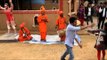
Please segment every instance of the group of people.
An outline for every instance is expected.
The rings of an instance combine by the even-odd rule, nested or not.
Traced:
[[[12,1],[13,0],[9,0],[10,5],[10,7],[8,3],[5,3],[3,8],[0,4],[0,9],[3,10],[7,18],[6,22],[8,31],[8,34],[12,33],[11,32],[11,26],[12,28],[13,29],[15,34],[17,33],[16,30],[16,25],[13,14],[12,12],[14,7]],[[26,24],[24,23],[23,23],[20,25],[19,36],[18,40],[21,42],[25,41],[26,40],[31,40],[33,38],[29,35],[31,35],[29,30],[24,26]]]
[[[104,25],[105,20],[107,17],[107,5],[106,7],[107,3],[105,2],[102,3],[102,1],[100,4],[94,6],[93,7],[91,3],[90,5],[90,3],[86,6],[85,7],[83,3],[81,3],[79,8],[78,11],[77,15],[79,20],[80,20],[81,24],[82,27],[84,24],[84,22],[85,20],[88,26],[90,21],[92,25],[94,23],[93,19],[93,15],[97,15],[98,19],[97,20],[97,27],[98,29],[102,29]]]
[[[58,31],[58,33],[60,33],[60,31],[63,31],[63,34],[59,34],[59,35],[60,39],[60,41],[64,41],[65,42],[66,50],[62,56],[61,55],[61,60],[65,60],[66,55],[70,54],[70,56],[69,60],[73,60],[74,58],[74,56],[72,50],[74,44],[74,40],[76,40],[76,41],[81,48],[82,48],[81,42],[79,41],[77,31],[90,27],[92,27],[89,24],[89,22],[90,20],[93,26],[93,21],[92,17],[93,13],[93,6],[92,8],[90,3],[84,10],[84,8],[82,4],[81,4],[79,8],[78,13],[77,12],[78,19],[75,16],[69,18],[69,23],[67,26],[66,18],[63,13],[63,11],[59,11],[58,13],[59,15],[57,20],[56,21],[56,28]],[[104,32],[102,33],[101,33],[98,35],[103,37],[103,39],[101,40],[97,40],[100,42],[94,46],[96,47],[94,48],[97,48],[98,54],[98,60],[100,60],[101,50],[103,54],[103,60],[104,60],[105,55],[105,51],[107,48],[107,39],[106,41],[107,37],[106,39],[107,35],[107,23],[105,23],[105,26],[104,24],[106,16],[107,18],[107,9],[105,3],[101,3],[98,9],[95,10],[98,12],[98,29],[102,29],[103,28],[103,24],[104,26],[105,28],[102,30],[97,30],[98,33],[99,32]],[[46,22],[47,24],[48,22],[48,18],[46,14],[45,8],[43,5],[40,9],[40,13],[37,18],[37,20],[39,28],[41,39],[42,42],[46,42],[47,28]],[[2,9],[6,15],[7,19],[6,21],[8,32],[9,34],[11,31],[11,26],[13,29],[15,34],[16,32],[16,22],[15,24],[14,18],[12,13],[13,7],[12,0],[9,0],[10,6],[9,8],[9,4],[6,3],[5,2],[4,7],[0,6],[0,9]],[[27,40],[31,40],[34,38],[31,35],[30,31],[25,27],[25,23],[21,23],[23,24],[20,24],[19,36],[18,41],[22,42]],[[86,17],[87,26],[83,27],[80,27],[83,26],[84,24],[84,17]],[[79,20],[81,22],[80,26],[77,25],[77,21]],[[88,31],[92,33],[96,32],[96,31]],[[102,23],[102,25],[100,24]],[[101,25],[101,28],[100,26]]]
[[[12,12],[14,7],[12,1],[13,0],[9,0],[9,4],[7,3],[4,4],[4,6],[3,8],[0,4],[0,9],[3,10],[6,15],[7,19],[6,21],[8,32],[8,34],[11,33],[11,26],[14,31],[15,34],[16,32],[16,24],[14,20],[13,13]],[[39,25],[39,29],[41,38],[41,41],[46,42],[47,27],[46,24],[48,22],[48,18],[45,11],[45,7],[43,6],[41,6],[40,11],[41,12],[37,18],[37,21]],[[25,23],[23,23],[20,25],[19,36],[18,40],[21,42],[23,42],[25,40],[29,40],[28,36],[26,39],[25,36],[27,36],[31,35],[31,34],[27,32],[31,32],[26,28],[25,27]],[[60,30],[67,28],[66,27],[66,19],[63,15],[63,13],[61,10],[59,13],[59,16],[56,22],[56,26],[57,28],[55,29]],[[65,35],[63,36],[59,36],[61,37],[61,41],[64,41],[65,39]],[[10,7],[9,5],[10,3]],[[30,38],[31,40],[31,37]]]

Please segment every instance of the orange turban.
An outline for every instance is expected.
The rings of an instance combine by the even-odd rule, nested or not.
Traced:
[[[46,7],[42,6],[40,8],[41,13],[45,13],[45,8]]]
[[[46,7],[42,6],[41,5],[40,10],[44,10],[45,12],[45,8]]]
[[[23,28],[25,25],[24,21],[21,25],[20,23],[20,28]]]
[[[59,14],[63,14],[63,11],[59,11]]]
[[[59,15],[63,14],[63,11],[59,11]]]

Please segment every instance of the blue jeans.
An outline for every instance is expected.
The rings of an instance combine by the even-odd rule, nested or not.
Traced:
[[[66,50],[62,56],[61,55],[61,60],[65,60],[65,58],[69,53],[70,55],[70,56],[69,60],[73,60],[74,58],[74,56],[72,51],[72,47],[71,47],[67,45],[64,46],[66,46]]]

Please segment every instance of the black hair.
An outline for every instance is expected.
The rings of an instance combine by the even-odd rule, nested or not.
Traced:
[[[5,4],[9,6],[9,4],[7,3],[3,3]]]
[[[70,17],[69,21],[70,23],[74,23],[77,18],[75,17]]]
[[[100,4],[103,4],[103,2],[100,2]]]

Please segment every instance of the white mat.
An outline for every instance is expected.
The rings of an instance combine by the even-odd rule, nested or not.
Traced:
[[[14,38],[18,35],[17,34],[11,33],[10,34],[6,33],[2,35],[0,35],[0,40],[15,40],[17,38]]]
[[[32,33],[33,40],[31,41],[25,41],[25,43],[38,44],[64,44],[64,42],[60,42],[60,39],[58,35],[47,35],[46,40],[48,42],[41,42],[40,39],[40,35],[35,35],[37,34],[33,35]],[[75,42],[74,40],[74,45],[79,45]],[[17,37],[14,38],[18,39],[18,35]]]

